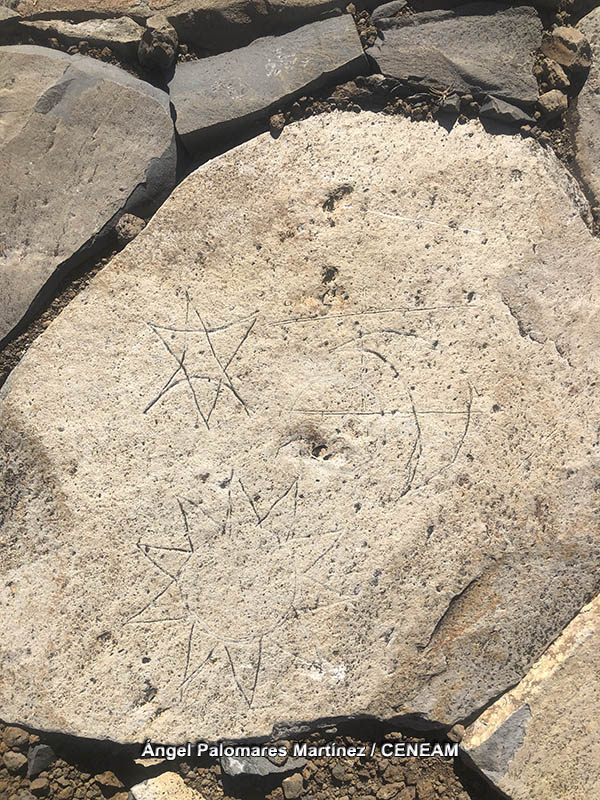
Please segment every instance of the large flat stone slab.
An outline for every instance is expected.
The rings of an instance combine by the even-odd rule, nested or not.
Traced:
[[[146,212],[167,195],[175,180],[176,151],[167,94],[111,65],[80,56],[73,57],[47,48],[32,46],[0,47],[0,171],[3,181],[0,206],[0,340],[21,321],[50,279],[81,262],[123,211]]]
[[[559,800],[587,800],[595,795],[600,784],[600,722],[598,716],[600,705],[600,597],[584,608],[517,686],[497,701],[469,728],[461,746],[468,759],[499,789],[513,800],[544,800],[549,797]]]
[[[542,34],[542,24],[535,10],[525,6],[512,8],[494,3],[472,3],[452,10],[424,12],[395,19],[381,19],[377,24],[381,28],[379,38],[367,52],[374,60],[380,72],[403,82],[410,87],[426,86],[440,90],[480,93],[531,107],[537,99],[538,93],[537,83],[532,71],[535,51],[540,45]]]
[[[600,246],[581,219],[589,210],[572,178],[552,154],[527,139],[487,136],[478,122],[453,128],[366,113],[336,113],[287,127],[277,141],[267,133],[206,164],[180,185],[138,237],[61,313],[14,370],[1,392],[0,456],[4,473],[0,613],[2,630],[0,706],[7,721],[125,742],[211,740],[286,733],[305,721],[360,713],[450,724],[468,717],[517,682],[599,586],[597,447],[598,277]]]
[[[176,112],[176,128],[186,147],[193,152],[209,142],[243,129],[250,123],[265,116],[294,97],[317,88],[327,81],[333,82],[354,76],[368,67],[353,19],[349,14],[308,25],[285,35],[258,39],[248,47],[197,61],[178,64],[169,86],[171,99]]]
[[[597,8],[579,22],[578,28],[587,38],[590,43],[592,51],[592,64],[586,81],[577,99],[575,115],[575,139],[577,167],[584,182],[595,199],[595,204],[600,207],[600,8]]]
[[[105,15],[109,17],[127,15],[141,21],[157,13],[165,14],[177,31],[180,39],[212,52],[229,50],[249,44],[253,39],[273,33],[286,31],[343,10],[347,4],[344,0],[273,0],[267,3],[256,0],[19,0],[15,7],[21,14],[44,18],[58,15],[77,20]]]

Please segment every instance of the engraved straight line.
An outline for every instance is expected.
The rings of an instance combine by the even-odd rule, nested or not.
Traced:
[[[296,413],[303,413],[311,415],[336,416],[356,415],[357,416],[396,416],[408,418],[414,418],[413,412],[407,412],[396,409],[389,411],[369,411],[351,410],[335,411],[315,409],[290,409]],[[419,416],[424,415],[468,415],[469,411],[466,409],[453,411],[439,410],[418,410]],[[479,414],[484,413],[474,411],[473,414]]]
[[[276,320],[269,323],[270,326],[284,326],[290,324],[327,321],[333,319],[361,316],[401,313],[405,314],[410,313],[419,313],[444,310],[459,309],[470,310],[478,307],[476,304],[471,303],[469,304],[432,306],[419,308],[405,308],[407,307],[395,308],[371,309],[363,311],[351,312],[347,312],[336,314],[329,314],[322,316],[298,317],[292,318],[285,320]]]
[[[481,230],[464,227],[458,225],[455,227],[442,223],[430,220],[420,217],[415,218],[376,210],[368,210],[369,213],[388,218],[428,225],[441,227],[458,232],[473,232],[479,234],[485,234]]]

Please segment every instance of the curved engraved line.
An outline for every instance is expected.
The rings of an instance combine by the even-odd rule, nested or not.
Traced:
[[[435,471],[425,479],[422,483],[415,487],[416,490],[428,484],[432,479],[450,468],[455,463],[462,448],[470,427],[472,417],[474,412],[472,412],[473,392],[473,387],[469,384],[469,397],[466,403],[465,413],[466,417],[465,426],[455,451],[450,461]]]
[[[187,333],[204,333],[205,329],[202,327],[179,327],[147,322],[151,327],[172,332]],[[259,312],[257,311],[253,313],[232,322],[217,326],[205,328],[209,334],[221,331],[239,324],[241,324],[259,316]]]

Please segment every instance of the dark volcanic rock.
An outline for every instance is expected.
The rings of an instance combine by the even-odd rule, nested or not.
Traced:
[[[178,64],[170,86],[171,99],[176,111],[176,127],[187,149],[193,151],[207,142],[224,135],[229,135],[256,119],[267,116],[279,106],[302,93],[312,90],[326,82],[354,76],[366,68],[367,64],[352,16],[344,15],[308,25],[285,35],[260,39],[242,49],[194,62]]]
[[[600,206],[600,6],[583,18],[579,24],[579,29],[588,39],[592,48],[593,60],[587,79],[577,99],[575,126],[576,157],[578,170],[594,200],[594,205]]]
[[[524,124],[535,124],[534,118],[520,108],[497,98],[491,97],[480,109],[480,114],[482,117],[492,119],[511,124],[521,125]]]
[[[536,12],[528,7],[509,8],[493,3],[476,3],[445,11],[435,11],[379,21],[380,38],[367,52],[374,60],[380,72],[412,86],[425,86],[458,91],[490,94],[508,101],[531,106],[537,99],[537,83],[532,73],[533,52],[539,45],[542,33],[542,24]]]
[[[43,288],[59,269],[62,273],[82,262],[124,211],[143,213],[154,208],[174,186],[176,150],[167,94],[115,67],[86,57],[69,55],[47,48],[28,46],[0,47],[0,110],[9,110],[0,129],[0,173],[4,182],[0,196],[0,217],[4,223],[0,240],[0,339],[7,335],[29,310]]]
[[[29,778],[34,778],[49,767],[56,760],[56,756],[53,750],[49,745],[43,744],[38,744],[31,747],[28,752],[28,759],[27,774]]]
[[[264,776],[272,774],[292,772],[300,769],[306,765],[306,759],[302,758],[287,758],[284,763],[279,765],[274,763],[266,757],[259,756],[239,757],[222,756],[221,761],[221,766],[223,771],[230,776],[247,775],[253,775]]]

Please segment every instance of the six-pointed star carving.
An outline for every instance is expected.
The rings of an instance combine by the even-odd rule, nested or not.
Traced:
[[[191,302],[186,292],[185,320],[181,327],[169,326],[148,322],[149,326],[161,342],[176,366],[160,390],[144,409],[146,414],[158,403],[163,402],[170,392],[179,387],[186,388],[199,420],[209,429],[211,417],[223,392],[230,393],[243,408],[246,414],[250,415],[249,407],[238,390],[229,372],[230,365],[247,339],[257,320],[257,313],[241,319],[215,326],[208,326],[199,311]]]

